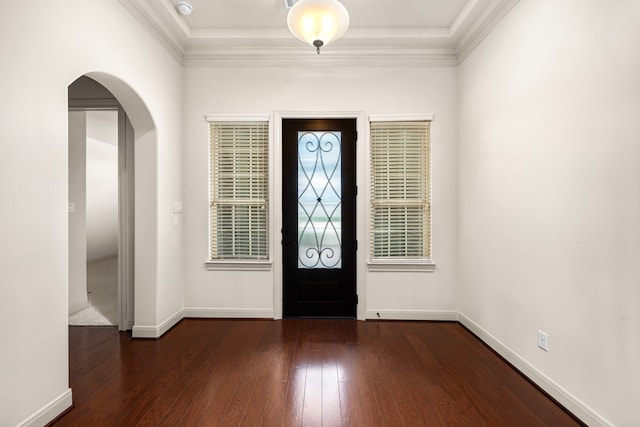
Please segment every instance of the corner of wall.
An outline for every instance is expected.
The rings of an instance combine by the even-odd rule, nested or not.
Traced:
[[[595,426],[612,427],[611,423],[603,418],[592,409],[574,396],[565,389],[538,370],[526,360],[503,343],[463,313],[458,312],[458,321],[524,375],[574,415],[590,426]]]
[[[159,325],[155,326],[139,325],[132,326],[132,338],[149,338],[154,339],[159,338],[180,322],[184,317],[184,310],[180,309],[175,313]]]
[[[69,388],[60,395],[44,406],[39,410],[28,418],[18,424],[17,427],[38,427],[46,425],[61,415],[73,405],[72,394],[72,390]]]

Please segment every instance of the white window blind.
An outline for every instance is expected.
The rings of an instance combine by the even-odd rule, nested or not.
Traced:
[[[370,128],[371,152],[371,225],[370,252],[372,260],[431,260],[431,215],[430,192],[430,121],[371,121]]]
[[[210,129],[210,259],[215,260],[268,259],[268,155],[269,121],[215,121],[209,123]]]

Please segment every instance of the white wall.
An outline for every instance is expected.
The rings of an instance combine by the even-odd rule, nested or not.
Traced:
[[[182,69],[164,49],[117,1],[109,0],[52,2],[35,0],[15,8],[6,0],[0,6],[12,12],[0,14],[0,119],[0,193],[4,202],[0,214],[0,279],[3,294],[0,307],[0,425],[12,426],[24,422],[43,424],[72,403],[68,384],[68,183],[67,86],[79,76],[88,73],[105,85],[122,103],[136,130],[136,157],[140,163],[136,168],[136,213],[142,216],[136,222],[136,324],[156,327],[182,308],[182,228],[173,229],[171,208],[173,200],[181,200],[182,180],[180,148]]]
[[[367,250],[364,217],[368,208],[363,153],[361,147],[358,174],[361,201],[358,215],[360,248],[358,255],[359,281],[367,284],[360,298],[365,310],[358,310],[361,316],[379,311],[387,317],[440,318],[455,315],[456,305],[455,297],[456,145],[456,71],[452,68],[191,68],[185,69],[184,139],[185,143],[185,314],[281,316],[274,301],[274,287],[282,286],[277,264],[281,263],[279,189],[281,180],[279,167],[280,143],[277,138],[271,148],[275,158],[271,181],[275,186],[271,211],[274,216],[273,245],[274,268],[270,271],[250,272],[232,272],[206,271],[204,263],[208,256],[208,129],[204,114],[232,114],[310,112],[360,112],[370,114],[436,113],[432,128],[433,163],[433,256],[438,265],[435,273],[366,273]],[[367,143],[367,132],[359,136],[360,147]]]
[[[118,121],[118,111],[87,111],[87,133],[86,148],[87,168],[86,172],[87,228],[87,234],[86,247],[88,260],[118,255]]]
[[[87,266],[86,262],[87,256],[86,203],[86,113],[82,111],[70,111],[68,124],[69,134],[68,160],[69,170],[69,186],[68,201],[74,205],[73,212],[69,212],[68,218],[69,230],[69,275],[68,282],[69,292],[68,313],[71,314],[88,307],[87,284]]]
[[[637,44],[640,39],[640,1],[630,0],[607,2],[596,0],[522,0],[459,69],[460,77],[459,279],[460,309],[468,324],[480,331],[571,409],[592,425],[608,422],[618,426],[640,426],[640,368],[640,221],[640,57]],[[536,335],[538,328],[549,334],[549,353],[537,349]]]

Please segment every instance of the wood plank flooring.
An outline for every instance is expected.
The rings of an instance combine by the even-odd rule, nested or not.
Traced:
[[[186,319],[158,340],[132,340],[130,335],[108,327],[70,327],[70,379],[75,407],[54,422],[55,426],[435,426],[576,426],[581,424],[521,376],[458,323],[336,320],[246,320]]]

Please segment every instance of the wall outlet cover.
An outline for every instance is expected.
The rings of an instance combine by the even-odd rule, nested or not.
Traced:
[[[548,336],[544,331],[538,330],[537,336],[538,340],[538,347],[543,350],[547,352],[549,351],[548,346]]]

